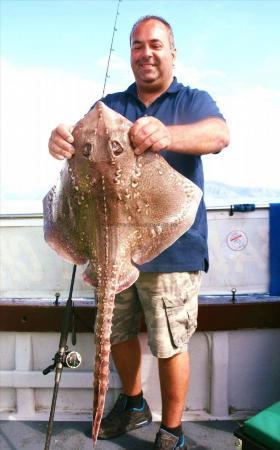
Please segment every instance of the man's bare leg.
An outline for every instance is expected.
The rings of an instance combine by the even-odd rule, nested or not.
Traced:
[[[122,383],[124,394],[128,397],[119,396],[114,407],[108,415],[102,419],[98,437],[102,439],[107,439],[118,436],[129,431],[146,425],[151,422],[152,418],[150,410],[147,404],[143,399],[141,381],[141,354],[140,343],[136,337],[126,341],[112,346],[112,355]]]
[[[162,400],[162,423],[166,426],[172,428],[179,426],[181,424],[182,416],[185,404],[186,395],[188,390],[189,382],[189,356],[188,352],[184,352],[169,358],[159,358],[158,361]]]
[[[122,384],[124,393],[129,396],[133,396],[138,394],[142,391],[141,378],[141,352],[140,343],[137,336],[131,339],[112,346],[112,353],[113,359],[119,374]]]
[[[181,424],[182,414],[184,409],[186,396],[189,384],[189,356],[188,352],[184,352],[169,358],[158,358],[159,371],[162,399],[162,423],[166,426],[171,428],[176,427]],[[139,340],[136,336],[135,338],[129,340],[112,346],[112,355],[117,369],[122,382],[123,388],[125,394],[131,396],[139,394],[142,388],[141,379],[141,352]]]

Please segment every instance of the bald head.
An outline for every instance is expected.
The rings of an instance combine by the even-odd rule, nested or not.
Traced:
[[[130,46],[132,43],[132,37],[135,30],[141,23],[151,20],[160,22],[161,23],[165,26],[168,31],[169,37],[170,46],[173,50],[175,48],[175,44],[173,31],[171,25],[163,18],[159,16],[153,15],[146,15],[137,20],[134,24],[131,31],[130,36]]]

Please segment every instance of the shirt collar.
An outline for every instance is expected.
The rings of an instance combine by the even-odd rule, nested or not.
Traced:
[[[177,78],[175,77],[173,77],[173,81],[165,92],[166,93],[176,93],[181,89],[183,85],[182,84],[177,82]],[[127,93],[131,94],[135,97],[138,98],[137,93],[137,89],[135,81],[134,83],[129,86],[126,91]]]

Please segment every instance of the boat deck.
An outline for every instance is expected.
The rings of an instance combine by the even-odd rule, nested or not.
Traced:
[[[240,422],[236,421],[197,421],[193,422],[183,422],[184,431],[187,437],[188,449],[193,450],[235,450],[239,448],[239,443],[237,438],[233,435],[233,431],[238,428]],[[44,446],[47,423],[35,421],[22,422],[8,421],[0,421],[0,450],[43,450]],[[90,424],[86,422],[55,422],[54,429],[50,449],[69,450],[92,450],[92,441],[87,435],[90,431]],[[95,450],[152,450],[155,437],[159,424],[154,422],[148,426],[132,432],[110,441],[98,440]]]

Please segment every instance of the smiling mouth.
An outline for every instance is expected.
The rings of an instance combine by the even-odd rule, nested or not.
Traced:
[[[152,68],[156,66],[155,64],[149,63],[144,63],[140,64],[140,67],[143,68]]]

